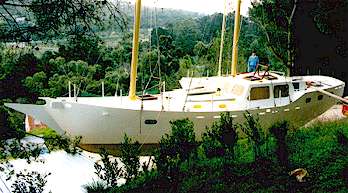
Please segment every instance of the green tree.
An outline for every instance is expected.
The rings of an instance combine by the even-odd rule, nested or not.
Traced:
[[[65,35],[77,34],[82,32],[90,34],[94,32],[96,27],[101,26],[104,22],[106,17],[114,18],[116,23],[122,28],[125,26],[125,17],[120,11],[118,4],[108,1],[93,0],[89,1],[85,0],[79,1],[67,0],[53,0],[47,1],[43,0],[23,1],[16,1],[5,0],[0,1],[1,9],[1,17],[4,19],[0,30],[1,32],[0,39],[7,40],[29,41],[33,38],[40,37],[50,38]]]
[[[252,3],[252,7],[249,11],[250,16],[251,20],[255,22],[262,29],[268,48],[272,53],[276,57],[288,68],[287,72],[289,76],[294,64],[296,49],[295,45],[294,26],[294,16],[297,9],[298,0],[288,0],[284,1],[272,0],[263,0],[261,1],[256,1]]]
[[[178,56],[182,56],[187,54],[191,55],[195,54],[193,52],[194,47],[196,44],[201,38],[201,31],[200,31],[198,23],[194,20],[187,20],[179,22],[178,22],[173,25],[176,26],[172,28],[174,40],[173,43],[175,47],[180,49],[180,53],[182,53]]]
[[[80,60],[82,59],[88,63],[93,65],[99,63],[102,57],[102,51],[101,53],[102,46],[100,45],[104,42],[102,42],[99,37],[92,36],[83,34],[77,34],[69,38],[65,45],[60,45],[59,50],[59,55],[69,62],[69,61],[74,60]]]

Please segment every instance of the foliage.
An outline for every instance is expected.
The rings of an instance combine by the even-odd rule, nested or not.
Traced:
[[[176,157],[176,176],[167,177],[167,174],[160,173],[161,163],[156,161],[157,167],[146,175],[145,173],[141,174],[130,183],[114,188],[112,192],[237,192],[279,192],[327,192],[331,191],[342,192],[348,191],[346,185],[347,179],[346,174],[348,161],[347,157],[348,153],[348,132],[347,121],[333,123],[321,124],[308,128],[303,128],[296,130],[289,130],[288,122],[280,122],[272,126],[270,129],[274,136],[276,145],[267,147],[275,149],[275,151],[262,152],[268,148],[259,148],[262,155],[268,154],[268,157],[261,156],[256,159],[251,159],[247,162],[240,158],[232,160],[225,156],[211,157],[192,157],[187,160],[181,160]],[[255,118],[250,117],[246,118],[246,122],[244,126],[249,128],[248,132],[250,136],[259,136],[259,138],[254,137],[250,140],[244,138],[240,138],[234,148],[236,153],[235,156],[244,156],[236,152],[254,151],[254,147],[247,148],[243,144],[250,142],[254,146],[254,140],[262,141],[263,132],[260,132]],[[309,173],[309,177],[306,177],[306,181],[301,183],[297,182],[295,178],[289,176],[288,172],[297,168],[305,168]],[[273,154],[279,158],[278,151],[283,144],[289,151],[289,168],[285,167],[283,163],[272,159]]]
[[[338,35],[344,31],[344,28],[345,24],[344,24],[346,16],[345,14],[348,8],[348,2],[344,0],[338,0],[334,1],[326,0],[319,0],[321,1],[317,1],[316,5],[313,10],[312,9],[310,13],[313,18],[314,22],[314,23],[319,31],[325,34],[330,35]]]
[[[214,123],[211,129],[206,131],[203,135],[202,138],[202,146],[204,150],[206,155],[208,158],[215,157],[225,156],[225,155],[233,157],[234,155],[234,146],[236,145],[238,136],[237,133],[237,125],[233,124],[233,118],[231,117],[229,112],[225,113],[222,113],[219,121]]]
[[[162,137],[159,143],[159,148],[157,153],[155,156],[155,162],[159,172],[162,174],[172,176],[177,176],[176,172],[180,163],[189,159],[193,154],[194,156],[198,144],[195,138],[195,132],[194,134],[193,124],[190,120],[186,119],[181,119],[183,120],[178,120],[170,122],[172,131],[170,135],[166,134]]]
[[[1,26],[1,34],[0,39],[9,40],[17,40],[27,42],[33,39],[42,38],[50,38],[59,36],[75,34],[83,32],[91,34],[104,24],[107,17],[113,18],[116,24],[123,29],[125,25],[125,20],[124,16],[120,11],[118,5],[107,1],[102,1],[94,0],[90,1],[84,0],[79,2],[71,0],[67,1],[59,0],[43,1],[45,0],[21,1],[9,1],[5,0],[0,2],[2,12],[8,14],[1,14],[4,21]]]
[[[289,128],[289,124],[287,121],[284,121],[276,123],[270,128],[269,127],[270,132],[274,135],[277,141],[277,148],[275,153],[276,153],[278,160],[282,166],[287,167],[289,167],[289,156],[287,144],[286,139]]]
[[[82,139],[82,137],[80,136],[78,136],[71,138],[70,137],[66,135],[62,135],[54,134],[53,135],[48,137],[44,137],[46,146],[49,151],[53,151],[62,149],[68,153],[73,155],[81,153],[81,149],[78,148],[79,145]]]
[[[63,150],[70,154],[74,155],[77,154],[81,153],[81,149],[78,148],[82,139],[82,137],[81,136],[71,137],[65,134],[61,135],[57,134],[53,129],[47,128],[44,129],[40,128],[36,128],[38,129],[34,129],[28,133],[28,135],[32,135],[41,138],[45,140],[45,145],[50,152],[58,150]]]
[[[329,123],[319,123],[308,128],[304,128],[295,132],[291,132],[288,138],[289,144],[288,142],[290,156],[289,159],[295,169],[300,167],[305,168],[309,171],[310,178],[306,185],[309,187],[302,188],[303,191],[320,192],[335,191],[339,192],[339,191],[343,192],[347,191],[346,181],[344,177],[344,172],[348,162],[348,152],[346,146],[343,141],[348,137],[348,124],[347,120]]]
[[[100,152],[101,159],[101,163],[97,162],[94,165],[96,172],[95,172],[98,176],[108,187],[112,187],[117,186],[117,182],[122,176],[122,168],[118,166],[118,163],[116,159],[111,157],[110,156],[108,152],[104,149],[101,149]]]
[[[267,135],[259,123],[258,117],[254,117],[253,115],[248,112],[247,111],[244,115],[246,122],[240,127],[243,132],[249,139],[253,147],[254,155],[254,159],[258,159],[265,158],[268,156],[269,150],[267,147],[268,140]],[[265,147],[266,145],[266,149],[264,152],[261,147]]]
[[[139,142],[137,141],[133,143],[132,139],[130,138],[125,134],[123,143],[121,145],[121,154],[120,159],[124,165],[125,169],[124,174],[125,179],[128,181],[138,176],[140,167],[140,157],[139,157],[141,150],[141,146]]]
[[[109,192],[109,188],[104,182],[100,181],[94,181],[90,183],[83,186],[83,187],[86,191],[88,193],[105,193]]]
[[[33,128],[29,133],[29,135],[33,135],[45,138],[49,138],[56,137],[58,135],[56,131],[50,128]]]
[[[44,192],[44,188],[47,182],[47,177],[51,174],[41,174],[35,171],[30,172],[24,171],[22,171],[16,174],[15,173],[16,179],[14,182],[11,187],[13,192],[16,193],[40,193]]]
[[[163,178],[165,177],[160,176],[156,170],[151,170],[150,172],[146,173],[141,173],[138,177],[134,179],[129,183],[123,184],[125,185],[113,187],[111,192],[115,193],[140,192],[153,193],[157,193],[170,192],[171,189],[173,185],[168,178]]]
[[[102,55],[106,53],[107,52],[102,52],[102,48],[101,44],[103,43],[99,37],[91,36],[83,34],[77,34],[76,36],[70,37],[64,45],[60,45],[59,48],[59,55],[64,58],[68,59],[68,63],[71,60],[75,60],[75,61],[83,59],[86,62],[93,65],[99,63]]]
[[[13,159],[24,159],[28,162],[26,163],[30,163],[33,161],[38,161],[40,154],[44,152],[44,148],[41,145],[29,142],[27,144],[19,140],[21,139],[11,139],[13,140],[1,141],[0,147],[1,151],[0,156],[0,162],[5,161],[12,158]]]
[[[264,0],[262,1],[256,1],[252,3],[252,7],[249,11],[250,16],[251,20],[255,22],[261,29],[264,34],[265,41],[269,50],[279,60],[289,69],[293,68],[295,57],[295,47],[294,24],[294,14],[297,9],[297,0],[275,1],[277,0]]]

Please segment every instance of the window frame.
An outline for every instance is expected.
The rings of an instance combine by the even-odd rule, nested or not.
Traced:
[[[285,98],[290,96],[290,86],[287,84],[281,84],[279,85],[274,85],[273,88],[273,97],[276,98]],[[279,91],[283,91],[282,88],[283,87],[285,87],[287,91],[288,92],[280,92],[281,96],[279,96]],[[276,89],[278,89],[278,92],[276,92]],[[282,94],[287,93],[284,95]]]
[[[270,99],[271,97],[271,90],[269,85],[265,86],[260,86],[252,87],[250,88],[248,100],[250,101],[265,100]],[[267,93],[269,94],[265,94],[267,92],[264,92],[264,93],[266,97],[267,95],[267,98],[260,96],[256,97],[252,97],[253,95],[257,95],[257,93],[253,93],[252,94],[253,90],[259,89],[263,89],[261,88],[268,90],[268,92]]]

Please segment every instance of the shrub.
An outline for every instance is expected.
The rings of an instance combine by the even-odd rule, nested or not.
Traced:
[[[5,143],[4,144],[3,150],[4,150],[2,154],[4,159],[12,158],[17,159],[17,158],[22,159],[26,159],[27,162],[30,163],[37,160],[40,155],[44,150],[43,147],[37,144],[31,143],[23,143],[18,139],[12,139]]]
[[[141,146],[138,141],[137,141],[133,143],[131,138],[129,138],[126,134],[124,137],[124,141],[121,145],[121,154],[120,159],[124,165],[125,170],[124,172],[124,176],[127,181],[127,182],[132,179],[138,176],[140,165],[140,158]]]
[[[14,183],[13,183],[11,187],[13,192],[16,193],[42,193],[47,182],[47,177],[51,174],[41,174],[35,171],[29,172],[25,171],[21,171],[15,175],[16,179]]]
[[[207,131],[203,134],[202,139],[202,146],[204,150],[207,157],[216,157],[221,156],[226,154],[233,156],[234,152],[234,147],[237,142],[238,136],[236,131],[238,126],[233,124],[233,120],[230,116],[229,112],[226,113],[222,113],[219,121],[214,123],[211,129],[207,129]]]
[[[56,135],[52,134],[54,135],[48,137],[44,137],[45,141],[45,144],[49,151],[53,151],[62,149],[66,151],[66,152],[74,155],[80,153],[81,151],[78,147],[82,139],[82,137],[80,136],[76,136],[78,137],[71,138],[65,135],[61,136],[57,134]]]
[[[122,177],[122,168],[118,167],[118,165],[117,160],[112,158],[107,151],[103,148],[102,148],[100,152],[101,160],[102,163],[96,162],[94,165],[96,172],[95,172],[101,180],[103,180],[108,187],[112,187],[117,185],[117,181]]]
[[[83,186],[83,187],[86,191],[88,193],[108,193],[109,191],[109,187],[102,181],[94,181],[90,183]]]
[[[198,144],[195,138],[195,132],[194,134],[193,124],[190,120],[186,119],[181,119],[183,120],[178,120],[170,122],[171,124],[172,131],[171,135],[167,134],[162,137],[159,143],[159,149],[155,156],[155,162],[158,169],[161,174],[172,176],[177,175],[176,172],[178,168],[179,164],[186,160],[188,160],[190,156],[196,153],[196,149]]]
[[[259,118],[255,118],[248,112],[247,111],[244,115],[246,122],[242,125],[240,127],[241,129],[246,135],[250,140],[253,146],[254,156],[255,160],[260,159],[264,157],[267,157],[268,151],[267,145],[268,141],[268,137],[264,131],[263,131],[258,119]],[[262,147],[264,147],[264,148],[262,152]]]
[[[275,137],[277,141],[277,146],[276,153],[279,163],[283,166],[287,168],[289,167],[289,154],[287,145],[286,140],[287,133],[289,129],[289,124],[287,121],[283,121],[275,124],[269,129],[270,131]]]

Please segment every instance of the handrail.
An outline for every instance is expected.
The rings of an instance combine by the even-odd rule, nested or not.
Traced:
[[[346,99],[344,98],[329,92],[321,89],[314,89],[317,90],[319,92],[320,92],[326,95],[334,98],[346,104],[348,104],[348,99]]]

